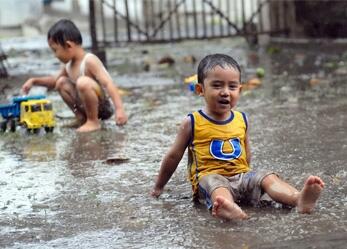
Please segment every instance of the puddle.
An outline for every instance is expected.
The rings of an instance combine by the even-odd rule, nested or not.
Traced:
[[[300,88],[295,80],[300,73],[283,75],[270,66],[280,62],[263,53],[267,75],[260,88],[242,95],[238,108],[249,115],[253,166],[274,170],[299,189],[308,175],[315,174],[323,178],[327,184],[316,211],[311,215],[299,215],[295,211],[273,207],[256,208],[244,207],[251,218],[243,222],[221,222],[215,219],[202,207],[197,207],[192,203],[190,185],[186,178],[186,154],[159,200],[149,196],[163,156],[173,141],[179,124],[186,114],[201,107],[202,99],[190,93],[181,82],[191,69],[183,64],[171,69],[157,68],[149,72],[139,72],[135,75],[131,74],[132,67],[138,66],[141,60],[131,62],[129,68],[111,72],[116,82],[130,93],[122,98],[130,119],[125,127],[114,127],[113,120],[105,121],[102,131],[81,135],[70,129],[65,129],[61,126],[71,115],[55,92],[48,95],[54,102],[56,112],[62,116],[53,134],[28,135],[23,132],[1,134],[0,145],[1,178],[0,183],[0,246],[10,248],[293,248],[343,248],[346,241],[347,182],[346,159],[347,139],[346,86],[338,82],[333,87],[326,85]],[[226,41],[219,43],[201,43],[200,54],[218,49],[236,53],[238,57],[248,57],[243,47],[231,47]],[[170,52],[178,58],[187,51],[201,57],[189,42],[186,48],[183,43],[175,45]],[[156,59],[169,45],[148,51]],[[106,159],[115,157],[130,159],[116,164],[106,163]],[[133,57],[140,58],[141,47],[133,50]],[[312,67],[309,75],[316,69]]]

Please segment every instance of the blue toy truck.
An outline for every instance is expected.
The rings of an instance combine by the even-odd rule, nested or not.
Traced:
[[[2,120],[0,123],[0,132],[5,132],[8,126],[11,132],[15,132],[17,124],[25,127],[29,131],[36,133],[39,129],[43,127],[46,132],[52,132],[54,128],[55,124],[54,115],[52,105],[52,103],[42,95],[37,96],[28,96],[16,97],[12,98],[11,103],[7,104],[0,104],[0,113]]]

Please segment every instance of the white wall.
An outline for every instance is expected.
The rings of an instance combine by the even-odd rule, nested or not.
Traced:
[[[0,0],[0,27],[10,27],[19,26],[28,18],[33,17],[37,17],[41,15],[43,10],[42,0]]]

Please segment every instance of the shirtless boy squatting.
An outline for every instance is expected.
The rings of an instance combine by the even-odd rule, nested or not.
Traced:
[[[64,101],[73,112],[76,118],[75,122],[69,126],[74,127],[78,127],[77,132],[88,132],[100,129],[101,127],[99,119],[103,120],[108,119],[113,115],[113,109],[110,103],[109,96],[113,103],[115,111],[115,120],[117,125],[124,125],[127,121],[127,116],[124,110],[122,101],[117,86],[113,83],[112,79],[100,60],[94,54],[86,53],[82,46],[82,37],[78,28],[70,20],[62,19],[53,25],[48,32],[47,38],[49,46],[56,57],[65,65],[56,76],[52,76],[36,77],[28,79],[22,86],[22,91],[27,94],[33,85],[38,85],[57,90]]]

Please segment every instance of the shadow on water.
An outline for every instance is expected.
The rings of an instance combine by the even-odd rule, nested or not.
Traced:
[[[267,76],[259,89],[243,93],[238,109],[246,112],[249,116],[251,141],[253,155],[252,164],[254,168],[261,167],[276,171],[285,179],[300,188],[308,175],[315,174],[323,178],[327,186],[313,215],[299,215],[292,209],[283,209],[277,205],[260,208],[243,207],[252,218],[242,222],[223,222],[213,219],[206,208],[192,204],[190,185],[186,178],[186,154],[159,200],[149,197],[163,155],[174,140],[179,123],[186,114],[201,107],[202,99],[189,93],[181,83],[164,79],[165,84],[142,83],[141,87],[132,88],[129,95],[123,97],[130,120],[125,127],[114,127],[113,120],[106,121],[101,131],[88,134],[77,134],[74,130],[62,128],[63,121],[59,119],[57,128],[53,134],[28,135],[21,131],[1,134],[0,147],[1,176],[0,185],[0,246],[11,248],[316,248],[344,248],[347,233],[346,214],[347,206],[346,137],[347,117],[346,84],[339,83],[333,87],[324,84],[311,87],[300,88],[294,76],[278,74],[274,68],[274,74]],[[229,48],[230,44],[222,43],[212,47],[247,57],[243,48]],[[111,164],[104,162],[109,157],[130,159]],[[277,62],[263,54],[265,64],[271,65]],[[64,114],[65,106],[58,102],[55,110]],[[124,74],[117,78],[121,86]],[[48,96],[59,101],[55,94]],[[207,46],[206,53],[213,49]],[[161,78],[156,78],[155,82],[161,82]]]

